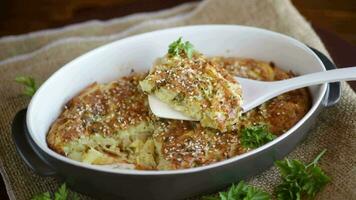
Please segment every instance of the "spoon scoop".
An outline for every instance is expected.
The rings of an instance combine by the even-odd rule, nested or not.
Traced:
[[[316,85],[324,83],[341,81],[356,80],[356,67],[349,67],[351,68],[338,69],[308,74],[296,77],[289,79],[278,81],[274,81],[268,82],[236,77],[234,78],[241,84],[242,92],[242,97],[243,101],[242,108],[243,112],[246,112],[277,96],[286,92],[297,89],[313,85]],[[150,94],[148,98],[150,107],[153,113],[157,116],[163,118],[194,121],[195,120],[185,115],[180,112],[175,110],[168,105],[160,101],[159,99]]]

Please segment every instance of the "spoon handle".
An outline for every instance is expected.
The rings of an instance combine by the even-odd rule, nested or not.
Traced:
[[[285,80],[275,82],[276,86],[282,91],[280,92],[284,92],[304,87],[314,85],[331,82],[342,81],[352,80],[356,80],[356,67],[348,67],[350,68],[337,69],[326,71],[313,73],[300,76]]]
[[[345,80],[356,80],[356,67],[351,67],[349,68],[337,69],[326,71],[308,74],[293,78],[279,81],[271,82],[265,82],[257,81],[246,79],[237,78],[240,82],[243,88],[248,88],[252,91],[250,91],[243,93],[244,102],[242,106],[244,113],[248,111],[272,98],[289,91],[305,87],[329,82],[333,82]],[[250,86],[253,85],[253,87]]]

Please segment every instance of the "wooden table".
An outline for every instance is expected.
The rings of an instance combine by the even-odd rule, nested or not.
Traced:
[[[186,2],[195,0],[99,0],[63,0],[59,1],[41,0],[33,0],[29,1],[17,0],[0,0],[0,37],[6,35],[14,35],[44,29],[59,27],[92,19],[110,19],[138,12],[158,10],[171,7]],[[335,63],[339,66],[346,67],[356,65],[356,0],[337,0],[332,1],[318,0],[291,0],[298,9],[312,24],[314,28],[321,38],[333,58]],[[0,199],[4,200],[8,199],[3,181],[0,178]],[[350,83],[355,91],[356,89],[356,82]]]

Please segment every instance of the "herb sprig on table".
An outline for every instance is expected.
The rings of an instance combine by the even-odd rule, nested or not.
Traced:
[[[248,127],[242,129],[240,138],[241,142],[241,145],[245,148],[252,149],[257,148],[271,141],[276,138],[276,136],[269,132],[267,126],[263,124],[258,124],[260,125],[255,125]]]
[[[275,164],[280,171],[282,180],[282,183],[278,185],[275,189],[275,195],[278,200],[290,200],[313,199],[318,192],[329,182],[330,182],[330,178],[325,174],[319,166],[317,166],[318,162],[326,150],[324,150],[309,164],[305,164],[298,160],[293,160],[285,159],[280,161],[276,161]],[[264,191],[256,187],[249,185],[242,181],[237,186],[233,185],[226,191],[221,192],[217,195],[206,196],[201,199],[203,200],[266,200],[271,199],[270,195]]]
[[[69,191],[67,188],[65,183],[63,184],[62,184],[54,194],[53,199],[49,192],[47,192],[34,196],[31,200],[66,200],[79,200],[79,197],[75,194],[70,195]]]
[[[306,165],[298,160],[290,160],[286,159],[282,161],[276,161],[276,165],[281,173],[282,179],[282,184],[278,185],[275,191],[278,200],[299,200],[303,198],[314,198],[317,192],[319,192],[329,181],[330,183],[330,178],[323,172],[321,168],[317,166],[319,160],[326,151],[327,150],[323,150],[310,164]]]
[[[195,50],[194,51],[194,46],[188,41],[184,42],[182,41],[182,37],[180,37],[180,38],[169,45],[168,54],[171,56],[175,56],[179,57],[182,55],[180,54],[185,54],[188,58],[192,58],[193,54]]]
[[[201,200],[267,200],[271,199],[269,194],[266,192],[260,189],[253,186],[247,184],[243,181],[239,181],[238,185],[232,185],[228,190],[223,192],[219,192],[219,195],[213,196],[209,196],[203,197],[203,199]]]
[[[27,76],[19,76],[15,78],[15,81],[20,84],[24,85],[24,89],[23,94],[27,96],[32,97],[35,93],[38,88],[37,84],[36,83],[34,78]]]

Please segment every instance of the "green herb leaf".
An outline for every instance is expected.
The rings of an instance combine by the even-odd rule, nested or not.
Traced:
[[[255,187],[251,186],[247,184],[243,181],[240,181],[238,185],[232,185],[227,191],[219,193],[219,196],[207,196],[203,197],[203,200],[268,200],[270,199],[270,195],[266,192]]]
[[[61,185],[57,192],[55,192],[55,196],[54,194],[55,200],[67,200],[68,195],[68,191],[65,183]]]
[[[76,194],[75,193],[70,196],[69,195],[69,190],[67,188],[65,183],[63,183],[54,194],[54,200],[79,200],[79,196]],[[45,192],[45,193],[38,195],[34,196],[31,200],[52,200],[52,198],[49,192]],[[69,198],[70,197],[72,198]]]
[[[268,131],[266,125],[259,124],[261,125],[256,125],[252,126],[242,129],[241,134],[241,138],[240,138],[242,146],[245,148],[257,148],[271,141],[277,137]]]
[[[26,76],[19,76],[15,78],[15,80],[16,82],[25,86],[24,89],[23,93],[24,95],[32,97],[35,93],[38,88],[35,81],[32,77]]]
[[[327,150],[323,150],[314,160],[314,161],[307,165],[303,164],[298,160],[290,160],[286,159],[282,161],[276,161],[275,165],[277,166],[281,174],[282,178],[282,184],[278,185],[275,191],[278,200],[299,200],[303,197],[314,198],[317,193],[331,180],[317,165],[318,161],[325,152]]]
[[[195,51],[193,45],[188,41],[184,42],[182,41],[182,37],[180,37],[180,38],[169,45],[168,54],[171,56],[175,56],[179,57],[183,54],[185,54],[188,58],[192,58],[194,51]]]
[[[32,198],[30,199],[33,200],[51,200],[51,197],[49,192],[46,192],[35,196]]]

